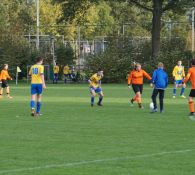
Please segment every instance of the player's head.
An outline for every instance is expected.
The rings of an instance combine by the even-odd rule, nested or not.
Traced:
[[[178,61],[178,66],[181,66],[182,65],[182,61],[180,61],[182,60]]]
[[[4,64],[3,67],[3,69],[8,70],[8,64]]]
[[[97,72],[97,73],[99,76],[103,76],[103,71],[100,67]]]
[[[136,63],[135,68],[137,71],[141,70],[141,64],[140,63]]]
[[[191,66],[195,66],[195,59],[192,59],[191,62]]]
[[[134,69],[136,69],[136,62],[135,61],[131,63],[131,67]]]
[[[158,63],[158,68],[164,69],[162,68],[164,68],[164,64],[161,62]]]
[[[40,64],[44,64],[43,63],[44,58],[40,56],[36,58],[36,63]]]

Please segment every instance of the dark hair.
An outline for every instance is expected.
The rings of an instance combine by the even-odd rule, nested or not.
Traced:
[[[192,59],[191,61],[191,65],[195,66],[195,59]]]
[[[98,72],[103,71],[101,68],[98,68]]]
[[[39,55],[36,59],[36,62],[39,62],[44,60],[44,58],[40,56]]]

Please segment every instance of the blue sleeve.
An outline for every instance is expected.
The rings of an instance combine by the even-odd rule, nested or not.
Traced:
[[[168,75],[166,73],[165,76],[166,74],[165,78],[166,84],[166,88],[168,85]]]
[[[156,69],[153,73],[152,78],[152,83],[155,84],[156,80],[156,75],[157,77],[156,71]]]

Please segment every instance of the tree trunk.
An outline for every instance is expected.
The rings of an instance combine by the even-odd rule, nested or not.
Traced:
[[[152,61],[155,63],[159,53],[160,49],[160,40],[161,24],[162,8],[162,0],[153,0],[153,11],[152,28]]]

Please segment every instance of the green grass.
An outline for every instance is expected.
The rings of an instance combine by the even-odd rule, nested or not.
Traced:
[[[187,99],[172,99],[171,89],[167,89],[165,97],[165,114],[149,114],[149,108],[150,98],[152,89],[145,85],[143,100],[144,110],[140,110],[137,106],[131,107],[128,102],[129,97],[133,95],[132,90],[128,90],[126,85],[103,85],[104,95],[104,107],[99,107],[95,106],[91,108],[89,103],[90,97],[87,85],[49,85],[43,95],[42,117],[38,119],[32,118],[30,115],[29,103],[30,97],[30,87],[22,85],[17,86],[11,86],[12,94],[14,99],[10,100],[6,98],[0,100],[0,174],[12,175],[194,175],[195,169],[195,122],[190,120],[187,116],[188,112]],[[187,89],[185,94],[189,94],[189,89]]]

